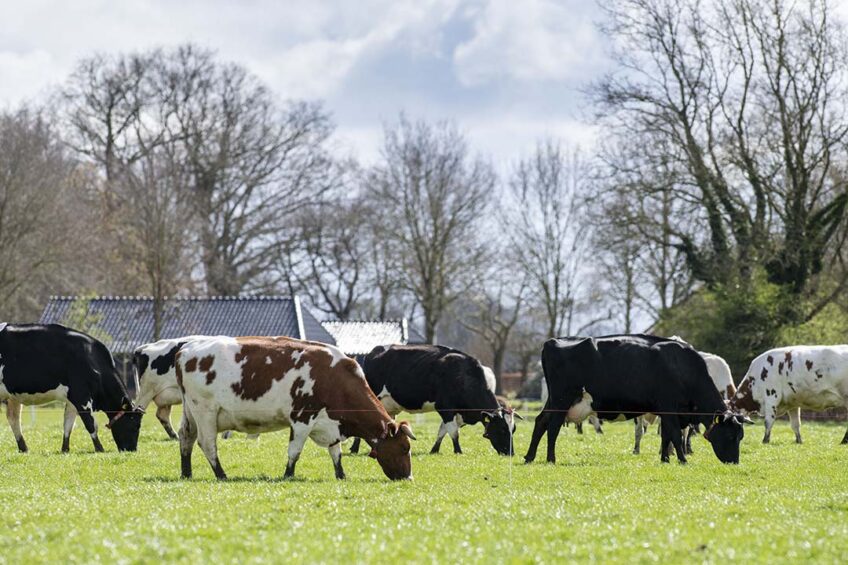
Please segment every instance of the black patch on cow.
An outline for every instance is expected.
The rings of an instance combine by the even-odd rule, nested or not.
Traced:
[[[167,353],[156,358],[151,364],[151,368],[155,369],[159,375],[163,375],[170,371],[175,365],[175,360],[176,354],[183,344],[181,343],[176,345]]]
[[[774,362],[774,360],[772,356],[770,355],[768,355],[767,358],[768,363],[773,366]]]
[[[807,370],[809,371],[811,370],[813,366],[813,362],[811,360],[807,360],[805,363]]]
[[[785,362],[787,369],[787,371],[791,371],[793,367],[793,362],[792,355],[791,351],[785,353]]]
[[[817,369],[815,372],[816,378],[818,379],[820,379],[824,376],[823,375],[820,370]]]
[[[778,371],[781,376],[783,374],[784,362],[779,362],[778,367]]]
[[[761,380],[764,381],[766,380],[768,373],[768,371],[764,366],[761,373]]]
[[[135,366],[138,378],[141,378],[145,373],[148,367],[149,361],[149,357],[147,354],[140,352],[135,352],[133,362]]]

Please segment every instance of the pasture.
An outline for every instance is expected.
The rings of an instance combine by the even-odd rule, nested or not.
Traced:
[[[533,422],[519,422],[514,463],[493,453],[479,426],[463,428],[461,439],[466,455],[454,456],[447,441],[441,455],[428,455],[438,426],[434,415],[410,417],[419,440],[413,444],[414,481],[392,483],[385,479],[376,462],[363,455],[343,458],[348,480],[336,482],[328,453],[308,441],[294,481],[282,481],[288,433],[264,434],[258,444],[241,436],[219,443],[221,461],[232,480],[217,483],[199,448],[194,452],[195,480],[179,481],[178,443],[165,440],[163,431],[151,415],[145,416],[138,453],[117,453],[107,430],[103,435],[107,454],[94,454],[89,439],[79,423],[71,439],[71,454],[61,456],[61,411],[39,408],[34,426],[26,408],[23,427],[31,452],[20,455],[5,423],[0,434],[0,563],[67,562],[233,561],[340,562],[560,562],[564,560],[710,562],[733,560],[845,562],[848,558],[848,446],[840,446],[844,425],[803,424],[805,444],[797,446],[786,421],[778,422],[769,445],[761,445],[762,425],[747,426],[740,466],[720,465],[700,435],[692,442],[696,452],[687,466],[659,464],[659,439],[653,428],[643,440],[642,455],[632,456],[632,423],[606,424],[604,436],[578,435],[569,427],[560,436],[558,465],[521,464]]]

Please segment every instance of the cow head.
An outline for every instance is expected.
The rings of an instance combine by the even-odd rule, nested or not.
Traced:
[[[514,412],[506,413],[505,409],[500,408],[496,411],[486,412],[482,412],[482,419],[485,429],[483,437],[488,439],[496,451],[502,455],[514,455],[514,448],[512,438],[515,428],[513,417]]]
[[[140,431],[141,419],[143,414],[142,410],[133,407],[131,402],[127,399],[123,400],[121,410],[113,414],[110,414],[110,420],[107,426],[112,432],[113,438],[119,451],[136,451]]]
[[[392,422],[388,423],[382,437],[377,439],[373,446],[374,455],[386,476],[392,480],[412,479],[411,464],[411,447],[408,439],[416,440],[408,422]]]
[[[703,436],[711,443],[714,452],[719,460],[725,463],[737,464],[739,460],[739,447],[744,435],[743,425],[753,423],[748,417],[728,410],[722,414],[716,414]]]

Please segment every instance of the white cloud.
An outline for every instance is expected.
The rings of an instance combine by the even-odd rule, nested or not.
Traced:
[[[469,16],[474,22],[474,34],[471,39],[457,46],[454,52],[455,70],[460,81],[468,86],[511,79],[521,81],[562,81],[576,76],[593,67],[601,57],[599,42],[591,16],[592,10],[575,8],[580,3],[567,3],[554,0],[526,0],[519,2],[508,0],[489,0],[483,7],[470,11]]]

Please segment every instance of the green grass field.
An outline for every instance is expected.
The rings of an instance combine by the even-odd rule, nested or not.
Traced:
[[[327,452],[308,442],[294,481],[281,482],[288,433],[265,434],[257,443],[241,436],[219,443],[222,463],[231,480],[217,483],[198,447],[194,454],[195,480],[179,481],[178,443],[164,440],[164,432],[150,416],[145,418],[138,454],[118,454],[107,431],[103,441],[109,453],[96,455],[80,423],[72,436],[72,454],[60,455],[61,419],[59,410],[38,410],[35,426],[26,408],[23,422],[31,453],[18,455],[10,430],[4,425],[0,437],[0,562],[149,562],[161,560],[191,562],[466,562],[659,561],[670,562],[743,560],[848,562],[848,446],[839,446],[844,426],[805,424],[805,445],[796,445],[786,422],[778,423],[770,445],[761,445],[762,425],[748,426],[740,466],[721,466],[702,437],[696,438],[689,466],[659,464],[657,434],[645,436],[642,456],[631,455],[632,423],[607,424],[605,436],[577,436],[572,427],[561,433],[557,466],[538,463],[528,466],[496,455],[483,438],[480,426],[463,428],[464,455],[454,456],[446,440],[442,455],[428,455],[437,428],[434,417],[411,417],[418,438],[413,451],[414,481],[392,483],[385,479],[376,462],[365,456],[345,456],[346,481],[336,482]],[[526,449],[532,422],[522,422],[516,440],[519,455]]]

